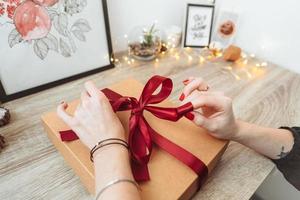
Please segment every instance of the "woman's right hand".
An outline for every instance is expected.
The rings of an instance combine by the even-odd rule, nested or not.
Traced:
[[[70,116],[66,111],[68,104],[64,102],[58,106],[57,111],[60,118],[73,130],[74,130],[80,139],[87,147],[91,149],[100,141],[111,138],[125,139],[125,131],[119,119],[113,111],[108,99],[106,97],[91,81],[85,82],[85,90],[81,94],[81,103],[77,107],[74,116]]]
[[[180,99],[183,104],[188,102],[192,103],[194,107],[194,111],[187,115],[189,119],[193,121],[197,125],[202,127],[208,130],[211,135],[217,138],[224,139],[232,140],[236,140],[238,136],[238,126],[233,112],[232,105],[232,99],[231,99],[220,92],[214,92],[208,91],[208,85],[200,78],[195,78],[191,77],[183,82],[185,85],[183,92]]]

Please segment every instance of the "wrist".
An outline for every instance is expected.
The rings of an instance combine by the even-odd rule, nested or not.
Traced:
[[[236,120],[234,124],[233,133],[231,140],[236,142],[240,142],[239,143],[243,140],[243,130],[245,125],[243,121],[237,120]]]
[[[113,144],[111,145],[105,146],[101,148],[94,152],[93,156],[94,158],[94,163],[98,163],[96,162],[100,160],[103,161],[104,161],[108,159],[112,159],[114,158],[121,157],[119,156],[126,158],[127,156],[129,161],[129,153],[127,148],[119,144]]]
[[[122,178],[123,179],[128,179],[133,180],[133,178],[130,166],[128,148],[127,150],[124,146],[117,144],[112,144],[114,145],[109,145],[102,148],[99,151],[95,152],[94,163],[95,177],[96,187],[96,191],[98,191],[102,188],[108,183],[114,180]]]

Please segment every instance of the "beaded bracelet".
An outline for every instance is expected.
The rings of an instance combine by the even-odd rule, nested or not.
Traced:
[[[125,141],[121,139],[117,138],[110,138],[108,139],[107,139],[100,141],[91,149],[90,154],[90,159],[93,163],[93,154],[99,149],[105,146],[116,144],[122,145],[123,146],[128,149],[129,149],[128,143]]]

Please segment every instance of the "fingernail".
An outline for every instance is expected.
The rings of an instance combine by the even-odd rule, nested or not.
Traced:
[[[186,96],[182,93],[179,99],[181,101],[183,101],[185,97]]]
[[[195,117],[193,113],[188,113],[185,115],[186,117],[187,118],[192,121],[193,121]]]
[[[185,83],[185,85],[188,84],[189,80],[190,79],[184,79],[186,80],[182,81],[184,85]]]

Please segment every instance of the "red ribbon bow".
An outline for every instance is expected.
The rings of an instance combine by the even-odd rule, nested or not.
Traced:
[[[161,76],[153,76],[147,83],[144,88],[139,100],[133,97],[126,97],[106,88],[102,90],[109,100],[115,112],[120,111],[131,110],[131,114],[129,122],[129,137],[128,141],[131,153],[131,164],[134,177],[136,181],[146,181],[150,179],[147,164],[149,161],[151,155],[153,143],[175,157],[193,170],[199,177],[201,182],[206,178],[208,171],[207,166],[199,159],[191,153],[182,148],[156,132],[155,130],[150,127],[143,115],[143,111],[146,110],[150,112],[157,117],[163,119],[171,121],[176,121],[193,110],[193,106],[190,102],[179,107],[175,108],[167,108],[152,106],[149,104],[158,104],[167,98],[171,93],[173,86],[172,80]],[[71,130],[60,131],[62,141],[70,141],[78,139],[77,135]],[[159,88],[160,85],[161,87],[160,91],[156,94],[153,93]]]

